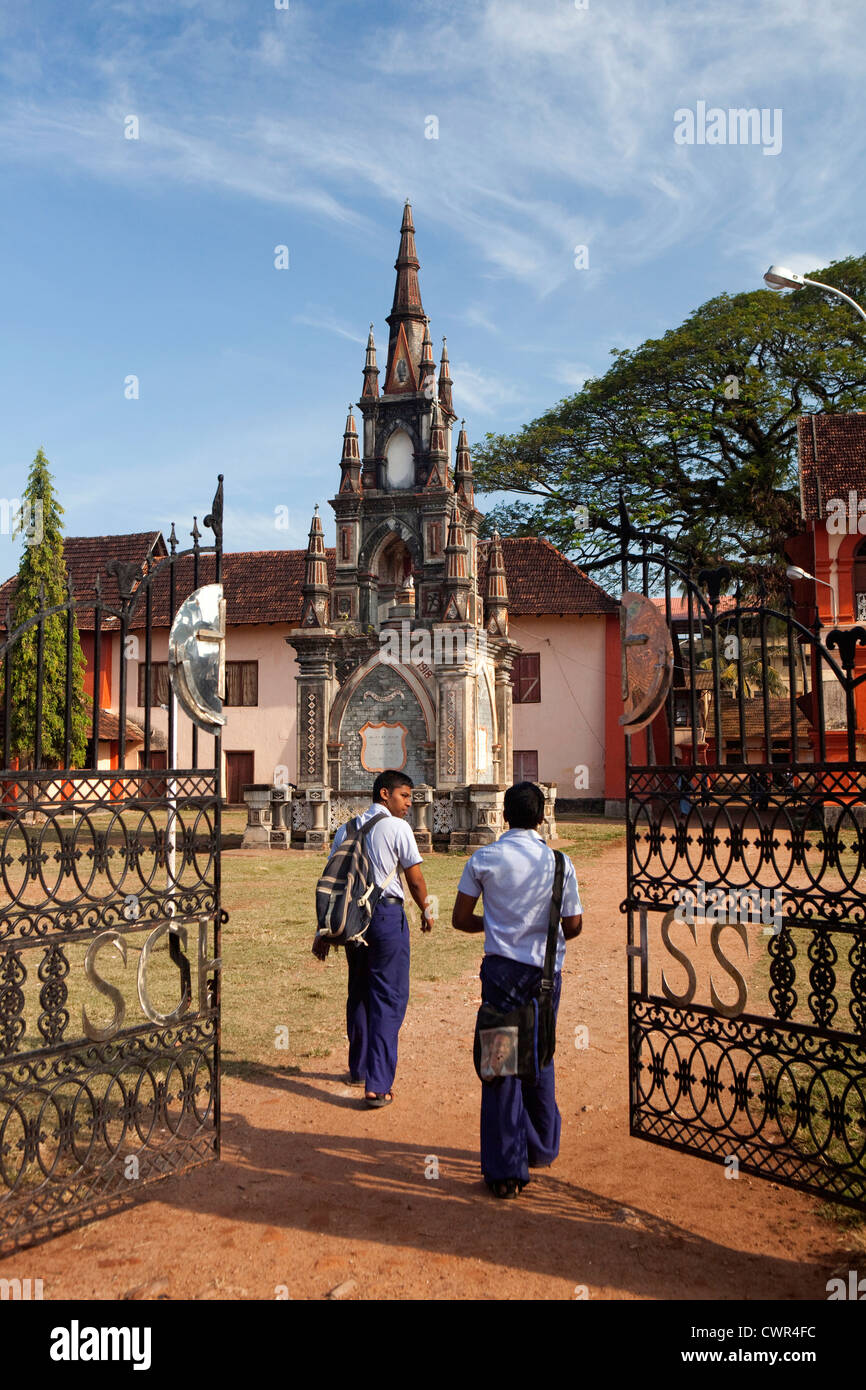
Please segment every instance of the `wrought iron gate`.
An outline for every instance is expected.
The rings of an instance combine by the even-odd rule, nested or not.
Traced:
[[[0,651],[3,700],[0,778],[0,1246],[13,1246],[59,1230],[136,1196],[148,1182],[219,1157],[220,943],[220,737],[214,736],[212,766],[199,767],[199,731],[178,710],[167,689],[167,633],[179,602],[202,583],[221,579],[222,478],[206,524],[215,542],[204,546],[195,520],[191,547],[180,552],[173,526],[166,553],[100,565],[91,597],[70,588],[65,601],[15,625],[8,603]],[[38,668],[31,747],[17,758],[13,679],[16,655],[28,641],[35,649]],[[76,690],[76,632],[88,646],[89,744],[86,768],[70,769],[74,714],[82,698]],[[49,679],[63,685],[65,758],[43,756],[43,726]],[[52,622],[65,635],[66,669],[45,673],[43,658]],[[100,708],[109,671],[118,696],[115,711]],[[138,767],[128,766],[136,740]]]
[[[866,779],[857,732],[856,691],[866,677],[863,627],[823,631],[818,621],[802,623],[789,597],[774,606],[763,593],[722,595],[730,570],[694,571],[673,558],[668,543],[636,531],[623,516],[620,550],[599,564],[618,563],[626,591],[629,574],[639,573],[642,594],[653,596],[671,636],[674,675],[662,708],[647,726],[627,739],[628,878],[627,887],[630,1059],[630,1127],[633,1135],[853,1206],[866,1208]],[[772,693],[774,668],[782,691]]]

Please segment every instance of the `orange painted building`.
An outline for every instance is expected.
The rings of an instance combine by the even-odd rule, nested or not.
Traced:
[[[798,421],[800,499],[803,530],[785,545],[789,560],[813,578],[791,581],[797,620],[811,628],[819,618],[824,641],[833,627],[845,631],[861,625],[866,635],[866,413],[806,415]],[[849,755],[843,693],[832,672],[823,668],[827,761],[846,761]],[[866,758],[866,683],[855,691],[857,760]],[[811,736],[816,758],[818,754],[817,719],[813,694],[810,709]],[[854,676],[866,673],[866,647],[856,647]],[[813,656],[811,682],[813,692],[819,679],[818,664]]]

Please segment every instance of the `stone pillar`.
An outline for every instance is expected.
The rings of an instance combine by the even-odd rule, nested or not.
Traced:
[[[555,817],[555,803],[557,792],[557,784],[539,784],[544,795],[544,820],[539,832],[547,842],[558,838]]]
[[[310,804],[313,817],[313,826],[307,829],[303,850],[321,852],[327,849],[330,840],[329,823],[330,788],[323,786],[306,788],[306,799]]]
[[[453,813],[453,826],[449,841],[449,851],[466,852],[469,846],[470,820],[469,790],[466,786],[455,788],[451,793],[451,797]]]
[[[270,848],[288,849],[290,845],[291,833],[291,788],[284,785],[271,788],[271,826],[269,838]]]
[[[268,846],[271,822],[271,786],[267,784],[253,784],[243,787],[242,792],[247,809],[248,818],[242,842],[242,848],[259,848]]]
[[[475,711],[475,630],[465,625],[434,624],[434,669],[438,692],[437,762],[435,784],[438,789],[449,790],[466,786],[476,774]]]
[[[501,785],[508,787],[513,784],[513,701],[512,668],[514,659],[521,649],[509,640],[495,643],[495,692],[497,727],[500,747],[498,779]],[[489,645],[494,649],[494,642]]]
[[[297,682],[297,785],[300,790],[324,786],[329,774],[326,745],[329,715],[335,684],[332,631],[324,629],[296,630],[285,640],[296,649],[298,668]]]
[[[416,841],[419,851],[423,854],[428,854],[432,852],[432,814],[433,788],[424,784],[420,784],[414,787],[412,795],[415,823],[414,832]]]
[[[504,828],[503,817],[504,791],[492,785],[477,784],[469,788],[472,822],[469,834],[469,846],[475,847],[495,841]]]

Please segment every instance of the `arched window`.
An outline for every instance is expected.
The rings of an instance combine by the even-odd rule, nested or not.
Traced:
[[[389,438],[385,451],[385,485],[388,490],[413,488],[415,481],[414,449],[410,436],[403,430],[398,430]]]

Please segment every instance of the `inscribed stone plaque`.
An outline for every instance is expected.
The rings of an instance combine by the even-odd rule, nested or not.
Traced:
[[[367,771],[378,772],[388,769],[403,770],[406,760],[406,726],[400,723],[371,723],[367,722],[360,728],[361,748],[360,758],[362,767]]]

